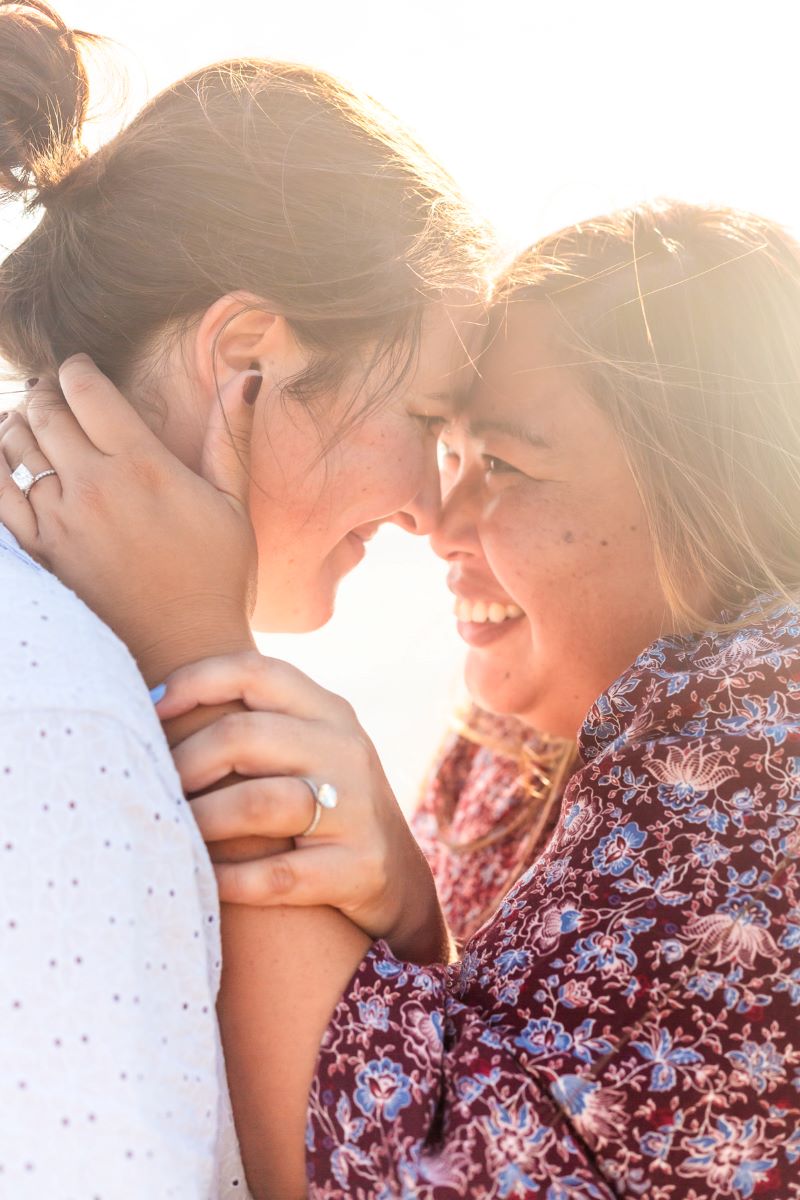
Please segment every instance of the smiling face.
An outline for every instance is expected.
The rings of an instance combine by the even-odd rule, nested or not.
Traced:
[[[493,711],[518,715],[544,734],[574,737],[590,704],[668,624],[665,602],[657,578],[645,514],[620,441],[607,417],[588,395],[577,372],[561,364],[568,357],[557,345],[552,314],[543,306],[528,302],[511,304],[479,361],[480,376],[464,414],[444,431],[441,455],[445,498],[440,522],[431,539],[435,551],[450,564],[448,583],[455,594],[460,633],[470,647],[466,667],[467,684],[476,702]]]
[[[266,389],[256,409],[251,455],[251,513],[259,548],[258,598],[252,624],[262,631],[304,631],[322,626],[332,615],[338,582],[364,558],[365,544],[383,522],[393,522],[412,533],[429,534],[440,512],[440,485],[436,456],[437,420],[451,416],[456,395],[467,391],[473,379],[468,348],[485,331],[483,314],[463,303],[431,308],[424,318],[416,369],[387,401],[353,423],[349,408],[355,390],[365,382],[359,375],[317,419],[307,408]],[[326,445],[343,422],[347,432],[326,450]],[[380,384],[381,380],[368,380],[363,395]]]

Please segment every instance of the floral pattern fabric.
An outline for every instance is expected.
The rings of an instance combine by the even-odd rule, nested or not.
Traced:
[[[307,1141],[310,1196],[315,1200],[412,1198],[435,1200],[541,1197],[545,1200],[800,1198],[800,611],[789,608],[737,632],[655,642],[592,707],[580,735],[582,766],[569,781],[557,826],[547,846],[451,967],[418,967],[398,961],[381,942],[370,950],[332,1017],[321,1050],[311,1091]]]
[[[527,845],[532,824],[538,823],[539,807],[530,810],[529,789],[523,766],[523,746],[535,751],[539,741],[530,729],[511,718],[498,718],[473,707],[467,719],[470,736],[456,729],[447,736],[411,820],[412,830],[429,863],[435,879],[441,906],[457,944],[463,945],[541,850],[552,832],[560,811],[559,797],[553,803],[534,845]]]

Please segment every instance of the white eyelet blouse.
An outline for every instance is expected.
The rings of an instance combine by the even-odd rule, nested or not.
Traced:
[[[229,1109],[215,1010],[220,971],[219,913],[213,874],[143,681],[124,645],[74,595],[21,551],[10,533],[0,525],[0,1114],[0,1197],[31,1200],[211,1200],[248,1196]]]

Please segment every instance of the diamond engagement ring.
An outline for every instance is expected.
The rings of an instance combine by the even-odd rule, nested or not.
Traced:
[[[11,478],[26,498],[27,498],[34,484],[45,477],[57,475],[57,472],[51,468],[40,472],[35,475],[27,468],[23,462],[11,473]]]
[[[309,826],[298,836],[305,837],[312,835],[318,827],[324,809],[332,810],[336,808],[338,803],[338,794],[336,788],[328,783],[317,784],[311,779],[307,777],[298,777],[309,787],[315,802],[315,810]]]

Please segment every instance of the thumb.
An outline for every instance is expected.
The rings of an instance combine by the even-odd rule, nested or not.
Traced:
[[[246,510],[248,500],[250,477],[250,444],[255,402],[263,376],[256,368],[237,373],[220,391],[210,411],[201,454],[201,474],[221,492],[237,502]]]

